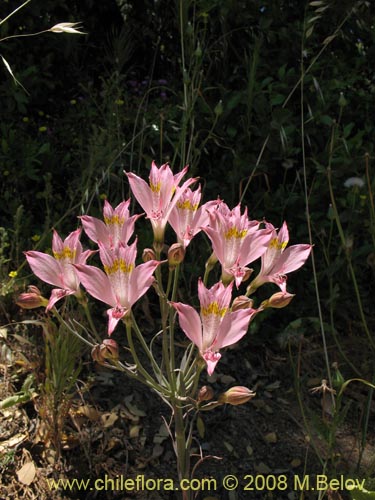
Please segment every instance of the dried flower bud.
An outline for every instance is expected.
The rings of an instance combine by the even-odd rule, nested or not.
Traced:
[[[79,31],[80,27],[80,23],[63,22],[58,24],[57,24],[52,27],[48,31],[55,33],[61,33],[80,34],[86,34],[86,33]]]
[[[214,395],[214,392],[211,386],[206,386],[206,385],[201,387],[198,393],[197,400],[199,403],[213,399]]]
[[[171,245],[168,251],[168,263],[170,268],[174,268],[175,267],[182,262],[183,262],[185,255],[185,249],[183,245],[179,243],[174,243],[176,244]]]
[[[285,307],[290,303],[294,296],[294,294],[291,294],[287,292],[278,292],[274,294],[269,298],[261,303],[260,309],[273,308],[281,308]]]
[[[142,258],[143,262],[147,262],[152,260],[156,260],[156,255],[154,250],[150,248],[145,248],[143,251]]]
[[[246,309],[251,308],[253,307],[253,303],[254,301],[243,295],[237,297],[233,300],[232,307],[232,312],[241,309]]]
[[[254,271],[254,269],[246,267],[243,268],[244,274],[242,280],[244,282],[248,280]]]
[[[117,343],[112,339],[105,339],[100,345],[98,344],[94,346],[91,352],[92,357],[94,361],[98,362],[100,364],[105,364],[107,360],[118,360],[119,356]]]
[[[36,286],[30,285],[27,292],[20,294],[16,300],[17,305],[24,309],[32,309],[40,307],[46,307],[48,304],[48,300],[42,296],[40,290]]]
[[[233,405],[238,405],[246,403],[256,395],[256,393],[247,388],[243,386],[235,386],[220,395],[218,401],[221,403],[225,403]]]

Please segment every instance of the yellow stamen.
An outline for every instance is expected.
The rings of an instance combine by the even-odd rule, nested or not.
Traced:
[[[104,269],[107,275],[109,275],[115,273],[119,271],[126,274],[131,272],[134,268],[134,264],[130,264],[126,263],[123,259],[117,259],[113,261],[113,262],[111,266],[104,265]]]
[[[211,303],[206,307],[202,307],[201,310],[201,314],[204,316],[211,314],[217,315],[223,317],[226,313],[227,312],[227,308],[226,307],[220,308],[218,303],[216,301]]]
[[[68,247],[64,247],[62,251],[63,252],[53,252],[53,254],[56,260],[66,259],[69,260],[73,261],[74,260],[76,255],[76,250],[74,249],[73,251],[72,249]]]
[[[269,248],[275,249],[278,250],[284,250],[287,245],[288,242],[287,241],[279,242],[277,238],[275,238],[270,241]]]
[[[161,188],[161,183],[160,181],[156,184],[152,184],[152,182],[150,182],[150,187],[152,192],[155,193],[159,193]]]
[[[110,225],[120,225],[124,224],[125,219],[122,217],[118,217],[120,216],[116,214],[109,217],[104,217],[104,220],[105,224]]]
[[[247,233],[247,231],[246,229],[240,230],[235,227],[231,227],[224,235],[226,239],[237,238],[239,238],[240,239],[245,237]]]
[[[196,211],[198,208],[198,204],[194,204],[194,205],[188,200],[184,200],[186,201],[181,201],[176,203],[177,208],[181,209],[186,210]]]

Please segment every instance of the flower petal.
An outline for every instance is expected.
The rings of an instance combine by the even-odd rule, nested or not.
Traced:
[[[150,217],[153,209],[152,200],[152,192],[150,186],[141,178],[131,172],[125,172],[128,178],[131,190],[138,202],[146,213],[148,217]]]
[[[201,352],[202,346],[202,329],[200,317],[196,310],[194,308],[187,304],[171,302],[171,304],[177,311],[179,315],[179,321],[181,329],[183,330],[185,334],[198,348]]]
[[[59,289],[53,289],[46,309],[48,311],[52,309],[56,302],[69,295],[71,295],[75,293],[75,291],[73,290]]]
[[[275,264],[272,269],[272,274],[286,274],[294,271],[300,268],[305,262],[309,256],[312,247],[308,244],[299,244],[288,247],[284,250]]]
[[[84,230],[87,235],[90,239],[96,243],[99,241],[104,242],[102,243],[107,244],[108,239],[108,234],[109,232],[107,227],[103,221],[94,217],[85,215],[80,217]]]
[[[86,288],[87,292],[95,298],[114,307],[117,307],[117,302],[112,290],[109,279],[105,273],[96,267],[87,265],[74,265],[79,278],[84,287]]]
[[[141,296],[145,294],[154,281],[154,277],[152,276],[156,268],[160,263],[159,261],[152,260],[145,263],[139,265],[135,267],[131,275],[130,282],[130,286],[128,298],[130,308]]]
[[[218,334],[212,347],[213,349],[218,350],[224,347],[234,344],[240,340],[247,332],[250,321],[257,311],[253,309],[242,309],[226,314],[219,328]]]
[[[64,285],[61,273],[61,268],[58,262],[51,256],[47,254],[41,252],[35,251],[29,251],[25,252],[26,258],[34,274],[43,281],[52,285],[59,287],[64,288]]]

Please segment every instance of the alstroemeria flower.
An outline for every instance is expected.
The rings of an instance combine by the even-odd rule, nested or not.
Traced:
[[[179,174],[174,175],[168,164],[164,164],[159,169],[153,161],[149,178],[149,184],[135,174],[130,172],[126,172],[132,192],[150,220],[153,228],[155,242],[163,244],[165,228],[169,217],[172,210],[183,194],[187,187],[197,180],[193,178],[189,179],[179,188],[179,184],[189,167],[185,167]]]
[[[217,283],[209,289],[206,288],[201,280],[199,280],[198,287],[198,292],[200,303],[200,316],[192,306],[182,303],[170,303],[177,311],[179,315],[179,321],[181,328],[189,339],[198,347],[200,354],[206,363],[208,375],[212,374],[217,363],[221,359],[220,349],[233,344],[241,339],[246,334],[250,320],[258,311],[250,308],[237,310],[233,312],[229,311],[233,282],[229,286],[225,287],[222,282]]]
[[[135,266],[137,240],[129,246],[120,244],[116,247],[110,248],[99,242],[99,247],[100,257],[103,264],[105,272],[93,266],[85,265],[76,265],[75,268],[80,279],[87,292],[95,298],[111,306],[111,309],[107,310],[109,320],[108,325],[108,335],[111,335],[119,320],[127,314],[135,302],[147,291],[154,281],[152,274],[160,262],[154,260]]]
[[[31,251],[25,252],[26,258],[31,268],[35,275],[45,282],[58,287],[52,290],[51,296],[48,303],[47,310],[51,309],[57,301],[68,295],[74,294],[79,295],[80,291],[79,287],[80,281],[72,264],[84,264],[89,256],[95,252],[89,250],[82,252],[82,246],[79,240],[81,232],[81,228],[73,232],[63,241],[55,230],[53,233],[52,246],[53,256],[37,251]]]
[[[272,282],[278,285],[282,292],[286,292],[286,274],[294,271],[300,268],[306,261],[311,251],[312,246],[308,244],[297,244],[286,248],[289,241],[289,234],[286,222],[284,222],[278,233],[272,224],[266,222],[266,227],[271,230],[272,236],[266,252],[261,256],[261,268],[260,272],[253,282],[248,286],[248,292],[251,293],[260,286],[267,282]]]
[[[104,222],[101,220],[91,216],[86,215],[79,217],[82,222],[83,228],[90,239],[96,243],[99,241],[104,245],[110,247],[114,247],[121,243],[126,245],[134,232],[134,227],[135,221],[142,215],[129,216],[129,209],[130,199],[122,202],[114,209],[106,199],[104,203],[103,212]]]
[[[221,203],[216,210],[210,211],[210,226],[202,228],[211,240],[214,252],[222,267],[222,279],[227,282],[235,278],[237,289],[245,276],[249,274],[250,270],[247,265],[261,256],[266,251],[273,232],[269,229],[259,229],[259,221],[249,221],[247,214],[247,207],[242,215],[240,205],[237,205],[234,209],[230,211],[225,203]]]
[[[199,186],[197,190],[193,191],[189,188],[184,191],[172,210],[169,216],[168,221],[176,233],[179,244],[180,243],[186,248],[194,236],[201,231],[203,226],[207,226],[209,222],[209,210],[218,205],[218,201],[210,201],[199,207],[200,199],[201,201],[201,187]]]

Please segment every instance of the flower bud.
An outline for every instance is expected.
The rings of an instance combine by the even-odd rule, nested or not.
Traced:
[[[210,255],[210,256],[206,262],[205,266],[208,272],[209,271],[215,266],[215,265],[218,261],[218,260],[214,252]]]
[[[24,309],[32,309],[40,307],[46,307],[48,304],[48,300],[42,296],[40,290],[35,286],[32,285],[28,287],[28,291],[19,295],[16,300],[17,305]]]
[[[235,386],[220,395],[218,401],[221,403],[225,403],[233,405],[238,405],[246,403],[256,395],[256,393],[247,388],[243,386]]]
[[[168,251],[168,261],[169,267],[173,269],[175,267],[182,262],[183,262],[185,255],[185,249],[183,245],[179,243],[172,244]]]
[[[145,248],[143,251],[142,258],[143,262],[147,262],[152,260],[156,260],[156,255],[154,250],[150,248]]]
[[[119,357],[118,348],[117,342],[112,339],[105,339],[100,345],[98,344],[94,346],[91,352],[92,357],[94,361],[98,362],[100,364],[105,364],[107,360],[112,360],[116,361]]]
[[[243,295],[237,297],[233,300],[232,307],[232,312],[236,311],[240,309],[246,309],[251,308],[253,307],[253,303],[254,301]]]
[[[213,399],[214,395],[214,392],[211,386],[206,386],[206,385],[201,387],[198,393],[197,400],[199,403]]]
[[[260,309],[273,308],[281,308],[285,307],[290,303],[294,296],[294,294],[291,294],[287,292],[278,292],[274,294],[269,298],[261,303]]]

